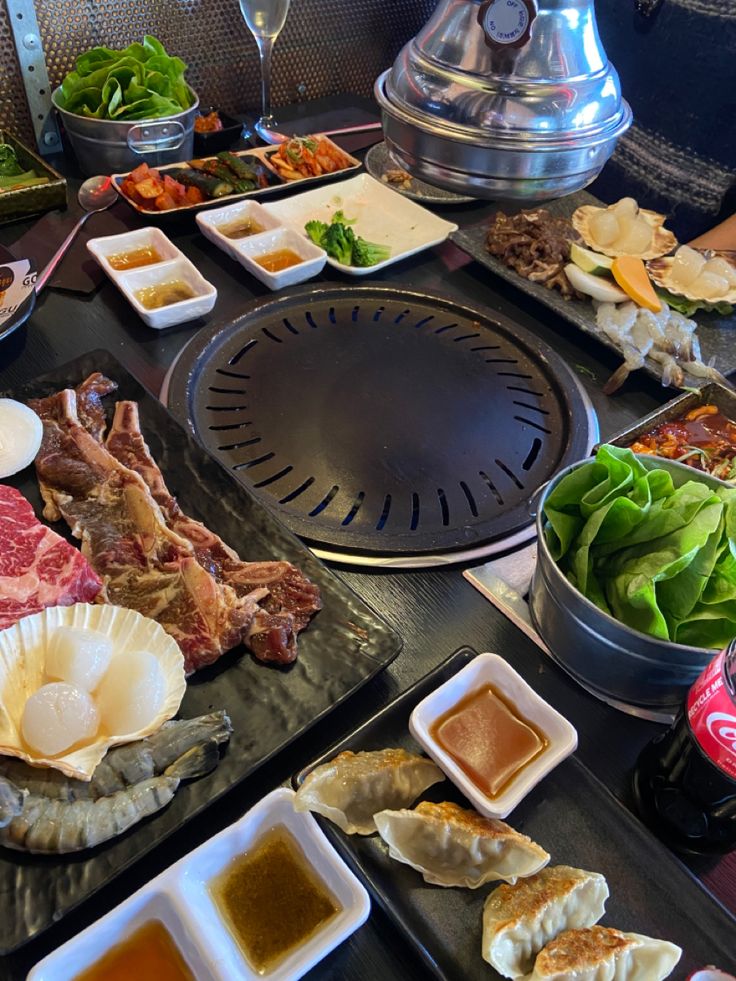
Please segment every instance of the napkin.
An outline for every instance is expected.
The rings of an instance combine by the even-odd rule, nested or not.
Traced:
[[[86,242],[93,237],[118,234],[140,226],[133,211],[120,200],[107,211],[91,215],[88,219],[49,282],[48,287],[84,294],[92,293],[106,276],[86,249]],[[43,216],[9,248],[14,257],[31,259],[40,273],[83,212],[76,202],[65,211],[52,211]]]

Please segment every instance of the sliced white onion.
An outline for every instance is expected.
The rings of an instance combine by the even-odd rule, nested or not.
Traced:
[[[43,424],[38,415],[26,405],[13,399],[0,399],[0,480],[11,476],[31,464],[39,451],[43,434]]]
[[[615,303],[621,303],[629,300],[629,296],[615,284],[601,277],[587,273],[571,262],[565,266],[565,273],[572,286],[580,292],[602,302]]]

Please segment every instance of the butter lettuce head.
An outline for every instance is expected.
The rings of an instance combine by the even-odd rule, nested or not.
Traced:
[[[551,554],[570,582],[597,606],[631,628],[664,640],[705,648],[723,648],[736,634],[736,488],[712,488],[699,480],[687,480],[676,488],[669,472],[655,466],[649,469],[629,450],[603,444],[593,460],[575,469],[558,482],[544,503],[545,537]]]
[[[142,43],[136,42],[119,51],[104,47],[96,47],[78,57],[74,71],[70,72],[61,84],[57,98],[58,104],[65,110],[85,117],[120,121],[159,118],[177,114],[191,107],[194,102],[194,97],[184,78],[187,66],[180,58],[169,56],[161,43],[156,38],[146,35]]]

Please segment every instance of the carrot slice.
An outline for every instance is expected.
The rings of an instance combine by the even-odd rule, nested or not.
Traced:
[[[636,303],[644,308],[656,313],[662,309],[662,304],[653,287],[642,258],[633,256],[621,256],[613,259],[611,271],[616,282],[625,293]]]

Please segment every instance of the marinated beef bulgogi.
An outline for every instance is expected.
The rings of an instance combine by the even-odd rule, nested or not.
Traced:
[[[486,246],[489,253],[530,281],[541,283],[550,289],[557,288],[566,299],[578,296],[564,272],[564,266],[570,261],[570,243],[580,239],[568,220],[554,217],[546,209],[522,210],[510,216],[498,211],[487,232]]]

